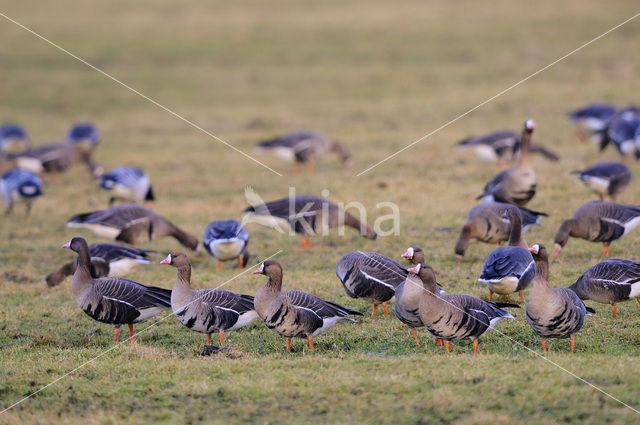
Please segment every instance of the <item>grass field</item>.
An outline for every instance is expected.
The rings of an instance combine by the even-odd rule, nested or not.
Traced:
[[[46,288],[44,276],[74,256],[58,247],[76,234],[103,243],[89,232],[66,229],[65,222],[73,214],[106,207],[108,196],[81,166],[71,169],[54,181],[45,178],[44,193],[27,218],[22,208],[0,220],[0,409],[8,406],[100,355],[92,361],[0,416],[1,424],[36,423],[425,423],[500,424],[517,423],[638,423],[638,414],[565,371],[573,373],[636,409],[640,407],[640,381],[636,375],[640,348],[640,313],[636,302],[621,304],[615,321],[608,306],[586,303],[596,309],[578,336],[575,356],[570,354],[567,341],[551,341],[548,362],[527,349],[541,353],[540,340],[527,325],[523,308],[480,341],[481,356],[474,356],[470,342],[455,343],[451,356],[420,332],[424,347],[416,348],[406,328],[394,317],[369,317],[371,305],[347,298],[334,270],[339,257],[354,250],[377,251],[396,259],[410,245],[422,246],[448,292],[487,296],[487,289],[477,283],[483,260],[494,247],[473,243],[462,265],[455,265],[453,247],[467,213],[486,182],[498,171],[494,166],[478,163],[471,153],[451,149],[462,138],[500,128],[519,128],[527,117],[537,120],[534,138],[558,151],[563,159],[555,164],[533,156],[540,189],[528,207],[549,213],[544,225],[526,233],[527,242],[551,245],[559,224],[594,195],[574,182],[569,172],[603,159],[617,160],[613,149],[599,155],[595,146],[579,144],[565,113],[590,101],[606,101],[622,106],[638,101],[640,59],[636,54],[640,22],[633,21],[362,176],[356,174],[639,12],[632,2],[479,2],[292,1],[178,2],[163,0],[132,2],[0,1],[0,11],[249,154],[258,140],[300,128],[318,129],[344,142],[353,151],[355,167],[344,170],[333,157],[318,164],[316,174],[291,175],[290,166],[269,155],[258,158],[284,175],[277,176],[5,19],[0,17],[0,121],[25,124],[35,144],[62,139],[73,121],[94,121],[104,135],[95,157],[107,169],[120,165],[138,165],[150,173],[157,198],[154,209],[199,238],[210,220],[239,217],[246,205],[242,190],[250,184],[266,201],[286,196],[289,189],[317,195],[327,188],[331,201],[359,201],[367,207],[370,221],[389,212],[375,207],[382,201],[397,203],[401,213],[401,234],[369,241],[352,232],[314,239],[314,251],[301,251],[299,239],[254,226],[249,227],[252,264],[281,250],[275,258],[285,266],[284,287],[306,290],[364,312],[358,324],[338,326],[316,339],[316,350],[308,353],[303,340],[295,341],[292,353],[285,352],[284,340],[259,323],[227,336],[232,353],[200,357],[204,336],[189,331],[170,316],[140,334],[136,345],[114,345],[111,326],[94,322],[77,308],[67,281],[55,288]],[[572,239],[551,267],[552,286],[566,286],[603,257],[601,245]],[[229,262],[221,274],[206,253],[191,254],[194,287],[217,287],[241,272]],[[131,279],[171,289],[176,269],[156,265],[138,269]],[[636,232],[612,244],[611,256],[639,260],[640,234]],[[247,273],[225,284],[226,289],[253,295],[266,279]],[[159,239],[142,247],[157,250],[156,263],[178,246],[174,239]],[[619,201],[638,204],[640,189],[634,182]],[[135,326],[140,332],[153,322]]]

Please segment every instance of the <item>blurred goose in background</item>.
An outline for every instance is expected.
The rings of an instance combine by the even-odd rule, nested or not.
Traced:
[[[254,300],[255,309],[268,328],[285,337],[287,350],[291,351],[291,337],[308,338],[310,351],[314,348],[313,338],[325,332],[339,322],[344,321],[357,322],[346,315],[363,315],[358,312],[302,291],[296,290],[281,291],[283,271],[281,266],[277,261],[267,260],[252,274],[265,274],[269,279],[267,284],[259,289],[256,294]]]
[[[74,164],[85,164],[93,176],[97,177],[101,175],[103,170],[93,159],[91,151],[86,151],[78,149],[73,146],[56,143],[51,143],[32,148],[15,155],[14,158],[24,160],[28,158],[39,161],[44,171],[44,172],[53,174],[55,179],[56,174],[64,171],[70,166]]]
[[[518,166],[503,171],[497,175],[485,186],[484,191],[477,199],[483,199],[486,201],[493,201],[504,202],[520,206],[523,206],[531,200],[535,194],[537,183],[537,177],[535,172],[528,162],[529,150],[531,135],[535,127],[533,120],[527,120],[524,125],[522,136],[522,151],[520,157],[520,162]]]
[[[100,187],[111,192],[111,197],[109,203],[111,205],[118,199],[137,202],[146,201],[155,201],[154,196],[148,175],[144,173],[141,169],[134,167],[116,167],[111,171],[101,176]]]
[[[467,215],[467,219],[461,230],[460,234],[455,246],[454,250],[457,257],[456,262],[461,263],[468,248],[471,239],[475,239],[481,242],[492,244],[498,244],[508,240],[510,235],[511,223],[509,219],[504,217],[504,214],[511,205],[506,203],[498,202],[482,202],[471,209]],[[542,212],[533,211],[523,208],[519,208],[520,213],[522,220],[522,232],[524,233],[530,226],[537,225],[541,225],[541,217],[549,216]]]
[[[603,132],[606,128],[610,119],[616,114],[617,110],[612,105],[595,103],[576,110],[568,114],[568,119],[576,125],[576,134],[579,139],[584,142],[589,138],[593,138],[593,136],[597,136]]]
[[[5,154],[10,154],[23,151],[29,148],[30,144],[30,140],[24,128],[16,124],[4,124],[0,129],[0,153]]]
[[[149,253],[153,253],[154,251],[137,249],[120,245],[97,243],[88,246],[91,263],[91,274],[93,278],[108,276],[108,275],[121,277],[126,275],[133,271],[137,266],[142,265],[151,264],[151,261],[147,258]],[[59,284],[64,280],[66,276],[72,275],[76,269],[76,261],[66,263],[57,270],[47,275],[46,279],[47,285],[51,287]]]
[[[29,214],[32,204],[33,199],[42,195],[42,184],[40,178],[34,173],[30,171],[22,169],[12,169],[5,173],[0,180],[0,192],[7,206],[5,214],[10,214],[15,203],[22,201],[26,202],[26,213]]]
[[[203,244],[210,255],[217,259],[218,270],[222,271],[222,266],[221,261],[225,261],[237,259],[239,267],[243,268],[247,265],[250,255],[246,248],[249,241],[249,234],[239,221],[233,220],[212,221],[205,230],[203,237]]]
[[[632,178],[631,172],[628,167],[620,163],[614,162],[601,162],[584,170],[574,171],[571,174],[580,174],[578,180],[594,192],[599,195],[601,201],[606,196],[610,197],[610,201],[614,201],[616,196],[624,190],[629,184]]]
[[[135,341],[133,324],[144,321],[158,314],[163,310],[171,307],[171,290],[151,286],[147,286],[134,281],[118,277],[110,277],[92,278],[90,272],[90,257],[88,245],[84,239],[79,237],[74,237],[62,248],[69,248],[78,254],[77,267],[72,278],[71,287],[75,299],[79,307],[89,316],[99,322],[115,325],[114,336],[115,341],[119,341],[120,325],[127,324],[129,328],[129,342]]]
[[[336,153],[340,158],[344,166],[348,167],[352,165],[350,152],[341,144],[335,141],[331,141],[326,135],[315,131],[295,131],[276,138],[260,142],[256,147],[255,152],[260,153],[266,150],[273,150],[278,157],[290,161],[294,161],[293,172],[297,173],[300,164],[306,164],[308,172],[313,171],[315,162],[329,152]]]
[[[224,345],[224,332],[232,331],[246,326],[259,316],[254,309],[254,298],[248,295],[242,295],[222,289],[207,289],[193,290],[190,283],[191,265],[186,254],[182,252],[172,252],[160,263],[170,265],[178,269],[176,280],[171,295],[171,308],[177,319],[186,327],[194,331],[207,334],[207,342],[202,355],[210,355],[213,351],[211,340],[211,333],[218,331],[220,344]]]
[[[81,150],[86,151],[91,151],[96,147],[100,140],[100,133],[94,125],[90,123],[79,123],[72,126],[67,135],[67,144],[75,146]]]
[[[548,256],[544,245],[535,244],[529,249],[533,255],[536,271],[533,285],[526,308],[527,321],[536,334],[541,337],[544,353],[548,351],[547,338],[570,338],[571,353],[574,353],[575,334],[582,328],[587,311],[585,306],[576,293],[568,288],[551,288],[549,282],[549,273]]]
[[[114,240],[124,242],[135,245],[158,238],[168,236],[174,237],[184,246],[195,251],[198,247],[198,239],[182,230],[153,211],[134,203],[130,203],[97,211],[75,215],[67,221],[67,227],[74,228],[85,228],[91,230],[94,234]]]
[[[613,143],[623,159],[628,156],[633,155],[637,160],[640,155],[640,150],[638,145],[640,142],[640,108],[630,107],[615,114],[609,121],[606,129],[602,133],[600,147],[601,152],[611,143]]]
[[[579,207],[575,212],[572,218],[564,221],[560,227],[554,239],[556,249],[554,257],[557,258],[570,237],[576,237],[595,242],[602,242],[605,257],[609,256],[609,246],[611,242],[627,234],[640,224],[640,207],[605,201],[590,201]]]

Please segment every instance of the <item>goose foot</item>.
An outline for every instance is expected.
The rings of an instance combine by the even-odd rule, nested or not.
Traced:
[[[307,248],[311,250],[313,247],[311,242],[308,237],[306,237],[306,236],[302,238],[301,245],[302,250],[306,249]]]
[[[446,341],[445,345],[447,353],[450,354],[451,352],[451,343],[450,341]]]
[[[543,349],[544,353],[547,353],[548,352],[548,348],[547,341],[543,339],[542,342]]]
[[[612,305],[612,310],[613,318],[617,318],[617,305]]]
[[[472,344],[474,349],[474,355],[478,355],[479,353],[478,340],[474,340]]]
[[[410,331],[414,338],[416,343],[417,347],[420,347],[420,344],[417,336],[417,332],[415,328],[411,328]]]

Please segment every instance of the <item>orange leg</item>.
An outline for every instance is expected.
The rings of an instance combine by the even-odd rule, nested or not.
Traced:
[[[376,316],[377,308],[377,304],[373,304],[373,308],[372,312],[371,317],[375,317]]]
[[[444,341],[442,339],[438,338],[436,338],[435,341],[435,345],[441,346],[439,345],[444,345]]]
[[[450,341],[446,341],[445,345],[447,353],[450,354],[451,352],[451,343]]]
[[[613,304],[615,305],[612,305],[612,308],[613,318],[617,318],[617,305]]]
[[[519,291],[519,297],[520,301],[524,301],[524,291]]]
[[[382,304],[384,313],[384,315],[388,316],[389,315],[387,306],[387,302],[383,302]]]
[[[610,196],[610,200],[611,202],[615,202],[615,196]]]
[[[472,344],[474,349],[474,354],[477,355],[479,354],[478,340],[474,340]]]
[[[314,345],[313,338],[310,334],[307,338],[308,338],[309,346],[309,350],[313,350],[314,349]]]
[[[410,331],[412,334],[415,340],[417,347],[420,347],[420,344],[417,336],[417,332],[415,328],[411,328]]]
[[[639,305],[640,303],[640,298],[636,298],[636,299],[638,303]]]
[[[309,173],[313,173],[315,169],[315,167],[314,163],[310,162],[306,166],[308,174]]]
[[[292,351],[291,350],[291,338],[287,338],[286,341],[286,347],[288,352]]]
[[[548,352],[548,347],[547,342],[544,338],[542,341],[543,350],[545,354],[546,353]]]
[[[572,335],[570,338],[570,340],[571,352],[574,353],[575,343],[575,336]]]
[[[493,291],[490,290],[488,301],[490,302],[492,301]]]
[[[306,237],[303,237],[301,242],[301,246],[303,250],[307,248],[312,249],[313,247],[309,238],[305,236]]]
[[[505,169],[507,165],[505,160],[501,159],[498,162],[498,167],[500,170]]]
[[[217,265],[218,271],[221,271],[219,272],[223,271],[222,263],[218,260],[217,261]]]
[[[244,268],[245,266],[243,262],[242,257],[238,257],[238,264],[240,268]]]
[[[587,139],[587,137],[584,132],[583,133],[580,129],[576,129],[575,132],[575,133],[577,137],[582,143],[586,143]]]
[[[114,328],[114,338],[115,342],[117,342],[119,341],[120,329],[121,328],[118,327]]]
[[[300,165],[297,161],[293,163],[292,169],[292,173],[294,174],[298,174],[300,167]]]
[[[133,324],[128,324],[129,330],[129,342],[131,343],[135,342],[136,339],[134,335],[134,331]]]
[[[607,243],[603,243],[604,256],[607,257],[609,256],[609,245]]]
[[[207,340],[206,344],[207,346],[211,346],[211,334],[209,333],[205,334],[207,335]]]
[[[223,345],[224,343],[224,331],[222,330],[219,331],[219,336],[220,344]]]

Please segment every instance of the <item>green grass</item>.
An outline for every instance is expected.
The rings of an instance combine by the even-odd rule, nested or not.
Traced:
[[[378,202],[395,201],[401,210],[401,235],[370,241],[351,233],[314,239],[314,252],[300,251],[299,239],[254,226],[249,227],[254,262],[283,250],[277,257],[285,268],[284,287],[306,290],[366,313],[357,325],[342,324],[316,339],[316,350],[308,353],[303,340],[295,340],[293,353],[285,352],[284,340],[258,323],[227,336],[232,353],[200,358],[205,336],[188,331],[171,316],[142,333],[136,346],[120,345],[2,415],[0,423],[400,423],[637,423],[637,414],[525,349],[541,352],[540,342],[526,323],[523,309],[480,341],[481,356],[473,357],[470,342],[455,343],[450,357],[420,331],[423,347],[416,348],[405,327],[393,317],[369,317],[370,305],[347,297],[333,271],[339,257],[353,250],[377,251],[397,259],[408,245],[421,245],[448,291],[486,296],[488,290],[476,282],[485,256],[495,247],[473,243],[462,265],[454,265],[453,244],[473,200],[497,169],[451,147],[463,137],[499,128],[518,128],[529,116],[537,120],[535,138],[560,152],[563,161],[554,165],[534,156],[540,190],[529,206],[550,214],[544,225],[528,232],[525,239],[550,246],[559,224],[593,196],[568,174],[598,160],[617,160],[612,149],[599,156],[595,146],[579,144],[565,116],[570,109],[598,99],[624,106],[637,100],[639,59],[634,54],[640,29],[635,20],[361,177],[359,172],[638,12],[628,2],[501,2],[489,6],[473,2],[298,2],[294,1],[172,2],[164,0],[135,2],[2,2],[1,11],[249,154],[257,141],[295,128],[317,128],[343,141],[354,153],[355,167],[343,170],[333,157],[318,164],[316,174],[291,176],[289,166],[268,155],[259,159],[286,176],[278,177],[9,22],[0,19],[2,79],[0,86],[0,120],[24,123],[36,144],[62,139],[73,121],[95,121],[104,136],[96,158],[107,170],[118,165],[141,165],[151,176],[158,200],[153,208],[199,238],[210,220],[238,217],[245,206],[242,189],[251,184],[264,199],[283,198],[294,185],[298,193],[318,194],[326,188],[334,202],[360,201],[367,207],[370,221],[389,212],[375,208]],[[0,218],[0,407],[8,406],[113,347],[111,327],[93,321],[77,308],[67,281],[58,287],[46,288],[44,276],[73,257],[59,246],[77,234],[98,243],[91,233],[64,228],[72,214],[105,207],[109,198],[80,166],[44,183],[45,196],[37,200],[29,218],[19,206],[14,215]],[[640,348],[638,305],[622,303],[615,321],[608,306],[588,303],[597,310],[578,335],[576,355],[570,355],[567,341],[551,341],[549,359],[632,406],[640,407],[640,383],[635,375]],[[603,257],[600,245],[572,239],[551,269],[553,286],[566,286]],[[216,287],[240,272],[229,263],[221,274],[207,254],[191,255],[195,287]],[[169,288],[173,285],[176,269],[154,265],[137,271],[132,279]],[[639,260],[640,238],[636,232],[612,244],[612,256]],[[244,275],[227,283],[224,288],[252,295],[265,281],[263,276]],[[179,245],[172,239],[160,239],[142,247],[157,250],[156,263]],[[639,186],[634,184],[622,195],[621,202],[638,203]],[[152,323],[136,325],[138,332]]]

